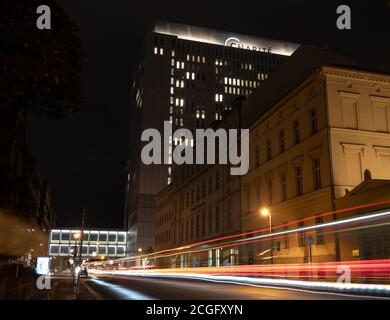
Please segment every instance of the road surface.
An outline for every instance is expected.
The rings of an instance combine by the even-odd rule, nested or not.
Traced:
[[[118,299],[141,300],[155,299],[162,300],[237,300],[313,300],[331,300],[362,299],[362,297],[351,295],[336,294],[285,288],[252,286],[226,283],[218,283],[207,281],[187,279],[175,279],[113,275],[92,275],[88,279],[83,279],[83,283],[94,296],[97,299],[109,299],[114,300]]]

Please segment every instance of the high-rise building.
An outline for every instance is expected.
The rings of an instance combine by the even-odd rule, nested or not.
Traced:
[[[128,253],[137,252],[140,248],[144,251],[154,247],[154,227],[155,195],[172,181],[174,168],[171,163],[172,148],[177,142],[168,137],[170,142],[167,159],[168,164],[158,164],[146,165],[141,162],[141,152],[143,145],[141,138],[143,130],[153,128],[163,133],[164,121],[169,121],[174,129],[183,128],[192,130],[209,127],[213,122],[221,120],[223,111],[228,109],[234,99],[239,96],[247,96],[298,48],[297,44],[277,41],[198,27],[167,22],[157,22],[152,32],[147,33],[142,49],[139,62],[133,79],[131,91],[131,129],[129,145],[128,178],[126,194],[125,217],[125,226],[129,229],[128,246]]]

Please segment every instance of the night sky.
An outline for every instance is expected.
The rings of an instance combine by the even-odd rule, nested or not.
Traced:
[[[29,118],[27,138],[33,153],[39,162],[41,172],[48,180],[54,197],[59,226],[75,226],[79,224],[81,208],[86,206],[89,211],[87,227],[122,228],[124,207],[126,174],[121,164],[127,160],[129,124],[129,100],[131,74],[136,62],[136,57],[144,34],[152,26],[154,21],[160,19],[246,34],[326,47],[357,57],[363,66],[390,72],[390,6],[389,1],[318,1],[280,0],[198,1],[151,1],[117,0],[113,1],[79,0],[65,0],[64,4],[68,13],[80,27],[82,44],[89,58],[84,68],[83,79],[83,93],[84,103],[79,113],[63,120],[54,120],[33,116]],[[339,31],[336,27],[336,7],[341,4],[350,4],[352,12],[352,30]]]

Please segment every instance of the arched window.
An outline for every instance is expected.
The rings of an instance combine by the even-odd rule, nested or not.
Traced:
[[[371,171],[367,169],[364,171],[364,181],[369,180],[373,179],[372,178]]]

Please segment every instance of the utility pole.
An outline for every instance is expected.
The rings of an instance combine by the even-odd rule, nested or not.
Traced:
[[[81,229],[80,242],[79,256],[80,266],[81,264],[82,259],[82,255],[83,237],[84,231],[86,219],[87,219],[87,208],[83,208],[82,213]]]
[[[87,217],[87,209],[85,208],[83,208],[82,213],[81,229],[80,240],[80,246],[78,260],[78,264],[81,268],[82,260],[82,253],[83,237],[85,224]],[[76,293],[77,297],[79,297],[80,291],[80,273],[77,274]]]

